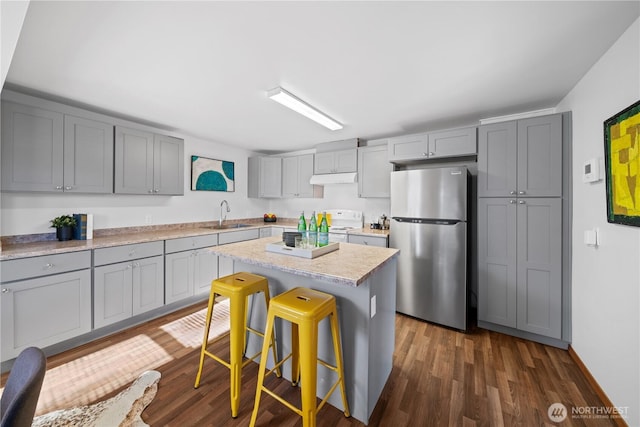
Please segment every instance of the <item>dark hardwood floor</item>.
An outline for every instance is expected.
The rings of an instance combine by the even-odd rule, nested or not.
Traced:
[[[396,342],[393,371],[368,424],[372,426],[499,426],[616,425],[609,419],[583,419],[571,416],[571,407],[604,405],[566,351],[480,329],[474,329],[466,334],[433,325],[402,315],[396,315]],[[250,364],[244,370],[239,416],[235,420],[230,416],[228,370],[210,359],[206,361],[200,388],[193,388],[198,363],[200,338],[204,319],[203,303],[72,350],[48,358],[48,371],[38,407],[38,414],[108,398],[124,388],[144,370],[155,369],[162,373],[156,397],[143,413],[143,419],[152,426],[248,426],[253,407],[258,364]],[[300,418],[275,400],[263,394],[258,426],[301,426]],[[342,427],[364,425],[353,418],[346,418],[334,407],[327,405],[318,414],[318,426]],[[270,376],[267,384],[289,399],[299,403],[297,390],[286,381]],[[569,417],[560,424],[552,423],[547,414],[549,406],[557,401],[569,409]],[[225,337],[213,346],[214,351],[224,354],[229,340]]]

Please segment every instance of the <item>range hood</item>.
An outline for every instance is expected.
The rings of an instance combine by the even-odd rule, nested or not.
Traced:
[[[313,175],[310,179],[310,184],[315,185],[341,184],[357,183],[357,172],[352,172],[350,173],[339,173],[325,174]]]

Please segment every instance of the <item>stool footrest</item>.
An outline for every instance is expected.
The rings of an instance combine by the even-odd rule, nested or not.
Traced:
[[[302,410],[296,407],[286,400],[265,387],[263,385],[261,390],[268,394],[293,411],[300,416],[302,416]]]

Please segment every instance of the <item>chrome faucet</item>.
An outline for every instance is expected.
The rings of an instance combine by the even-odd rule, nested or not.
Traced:
[[[226,213],[230,212],[230,210],[228,202],[225,200],[223,200],[220,205],[220,212],[219,227],[222,227],[224,219],[225,221],[226,219]],[[226,212],[223,219],[223,204],[226,204]]]

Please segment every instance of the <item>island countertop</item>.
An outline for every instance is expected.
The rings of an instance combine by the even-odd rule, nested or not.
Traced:
[[[307,277],[321,279],[340,284],[356,287],[389,261],[398,255],[399,250],[346,243],[339,243],[339,249],[313,259],[304,258],[288,255],[269,252],[266,249],[267,244],[282,241],[277,237],[266,237],[261,239],[234,243],[210,248],[211,252],[242,262]]]

